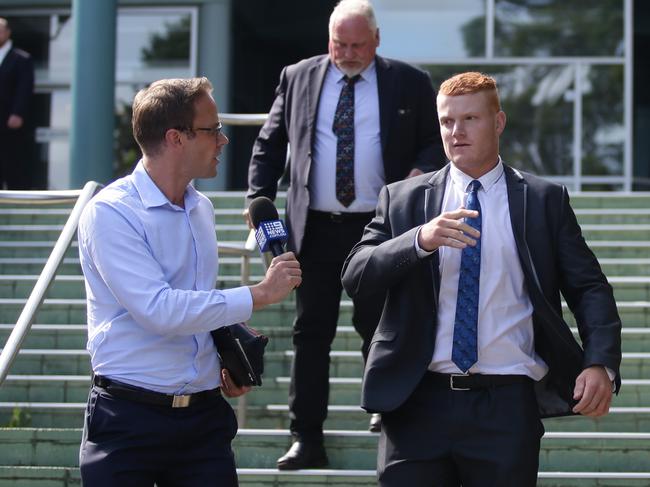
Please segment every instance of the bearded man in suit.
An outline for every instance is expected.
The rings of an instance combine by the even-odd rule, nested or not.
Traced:
[[[289,144],[290,186],[287,195],[288,248],[297,254],[303,273],[303,282],[296,292],[297,316],[294,325],[294,360],[292,365],[289,403],[291,420],[290,428],[295,441],[287,454],[278,460],[278,469],[294,469],[326,466],[328,461],[323,445],[323,424],[327,415],[329,387],[329,352],[335,335],[342,289],[340,275],[345,258],[374,214],[378,194],[383,185],[441,166],[444,159],[438,131],[434,92],[428,74],[405,63],[375,55],[380,38],[372,6],[365,0],[343,0],[334,8],[329,25],[329,54],[309,58],[283,69],[273,105],[255,143],[249,169],[248,202],[259,195],[275,199],[279,178],[284,174]],[[382,295],[353,300],[354,307],[353,324],[363,339],[362,350],[364,357],[381,312]],[[379,418],[376,414],[371,421],[371,430],[379,430]]]
[[[611,288],[582,235],[565,188],[505,165],[499,154],[499,138],[506,124],[494,79],[480,73],[462,73],[442,83],[437,98],[441,136],[450,163],[441,170],[387,186],[380,194],[377,213],[344,264],[343,283],[347,293],[356,298],[387,292],[383,313],[371,343],[362,388],[362,408],[382,413],[383,422],[378,455],[378,480],[381,487],[410,486],[474,487],[499,486],[535,487],[543,426],[539,418],[575,414],[598,417],[608,413],[613,391],[620,388],[621,324]],[[562,316],[561,294],[575,317],[583,347],[578,344]]]

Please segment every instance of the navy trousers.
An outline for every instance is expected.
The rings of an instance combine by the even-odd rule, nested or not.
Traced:
[[[105,390],[94,385],[90,391],[80,452],[80,466],[83,485],[89,487],[153,487],[154,483],[158,487],[238,487],[234,456],[231,447],[231,442],[237,431],[237,421],[231,406],[220,396],[211,397],[185,408],[173,408],[140,403],[113,396]]]
[[[305,441],[321,442],[323,437],[323,424],[326,418],[329,396],[329,374],[331,345],[335,337],[342,294],[341,273],[344,261],[352,248],[360,239],[364,228],[371,218],[339,222],[316,219],[310,216],[307,221],[303,246],[299,259],[301,265],[303,282],[296,290],[296,305],[297,315],[294,324],[293,342],[295,356],[292,364],[289,403],[291,423],[290,428],[293,434]],[[381,294],[367,298],[353,300],[354,305],[352,323],[362,339],[361,351],[365,360],[370,342],[380,318],[385,295]]]
[[[453,391],[431,383],[428,373],[404,405],[392,412],[382,414],[382,429],[379,442],[378,459],[378,486],[386,487],[532,487],[536,485],[539,459],[540,440],[544,430],[540,420],[532,381],[475,390]]]

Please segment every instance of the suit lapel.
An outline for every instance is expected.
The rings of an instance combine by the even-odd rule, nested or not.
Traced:
[[[309,68],[306,92],[306,122],[308,126],[310,137],[309,153],[303,168],[304,173],[303,175],[304,181],[309,181],[312,161],[311,155],[314,147],[318,111],[320,96],[329,64],[329,57],[325,55]]]
[[[541,285],[535,268],[532,259],[529,246],[526,240],[526,229],[527,195],[528,187],[525,180],[518,171],[504,164],[504,169],[506,180],[510,218],[514,237],[520,262],[528,285],[529,293],[536,289],[541,293]]]
[[[526,247],[525,236],[525,218],[526,200],[525,196],[526,190],[526,184],[522,177],[510,167],[504,164],[504,169],[506,180],[510,217],[516,244],[520,251]]]
[[[329,64],[329,57],[325,55],[318,62],[309,69],[309,77],[307,91],[307,120],[310,125],[309,130],[311,141],[310,147],[313,148],[315,138],[316,120],[318,110],[320,95],[322,89]]]
[[[385,149],[387,141],[387,136],[391,119],[391,114],[395,113],[394,104],[395,97],[390,94],[396,93],[395,86],[396,81],[395,76],[395,71],[387,60],[377,55],[375,61],[375,65],[377,80],[378,97],[380,120],[380,137],[382,150],[382,154]]]
[[[431,187],[425,190],[424,201],[424,216],[423,221],[417,223],[423,224],[438,216],[442,210],[442,205],[446,182],[449,169],[449,165],[434,173],[429,182]],[[431,269],[436,307],[437,306],[440,284],[439,261],[439,252],[434,252],[430,260]]]

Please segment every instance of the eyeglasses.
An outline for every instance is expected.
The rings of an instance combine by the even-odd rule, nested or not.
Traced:
[[[193,132],[198,131],[202,131],[210,133],[217,139],[222,132],[223,126],[220,121],[216,126],[212,127],[197,127],[193,128],[187,127],[175,127],[176,130]]]

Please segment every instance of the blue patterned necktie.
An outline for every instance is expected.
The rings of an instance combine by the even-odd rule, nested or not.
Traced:
[[[343,206],[347,207],[355,200],[354,171],[354,101],[355,83],[361,77],[357,75],[351,78],[344,76],[344,84],[341,90],[334,117],[332,130],[337,137],[336,160],[336,196]]]
[[[479,237],[476,246],[467,246],[462,251],[459,279],[452,352],[452,361],[465,374],[478,359],[477,344],[477,334],[481,249],[481,241]],[[481,209],[477,194],[482,184],[477,180],[473,180],[470,184],[470,189],[465,207],[470,210],[475,210],[479,212],[478,218],[467,218],[466,223],[481,232]]]

